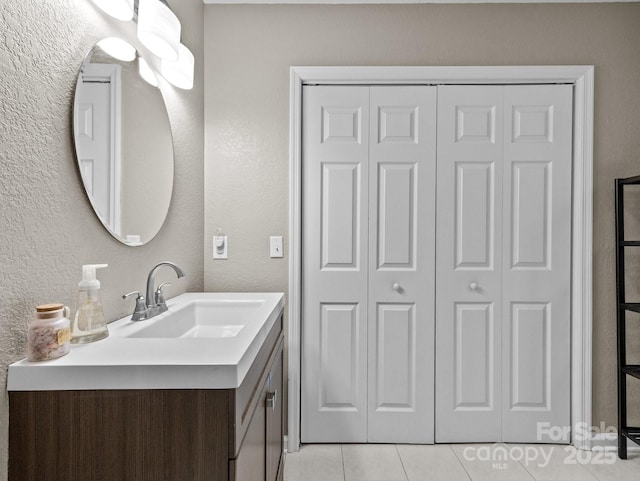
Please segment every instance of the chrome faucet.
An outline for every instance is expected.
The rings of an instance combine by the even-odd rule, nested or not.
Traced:
[[[146,299],[147,307],[150,311],[150,315],[149,318],[153,317],[158,314],[167,310],[167,308],[162,291],[162,286],[166,284],[166,283],[158,287],[158,288],[154,293],[155,279],[156,272],[163,266],[170,266],[176,273],[178,278],[181,278],[185,276],[184,271],[178,266],[172,262],[164,261],[153,267],[149,273],[147,280],[146,293]]]
[[[156,272],[163,266],[170,266],[176,273],[178,278],[184,277],[185,273],[181,268],[172,262],[165,261],[158,264],[152,268],[148,275],[146,289],[146,298],[142,296],[138,290],[121,296],[125,299],[135,294],[137,295],[135,308],[132,317],[131,321],[137,321],[149,319],[163,312],[167,311],[167,308],[162,289],[165,285],[171,285],[167,282],[163,283],[154,291]]]

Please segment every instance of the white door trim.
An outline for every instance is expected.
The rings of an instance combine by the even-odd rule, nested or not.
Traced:
[[[290,142],[289,247],[288,332],[289,336],[288,369],[288,452],[299,450],[300,429],[301,289],[301,148],[302,84],[423,84],[427,85],[448,84],[503,84],[568,83],[574,86],[572,237],[572,275],[571,400],[571,426],[592,426],[592,232],[593,216],[592,193],[593,177],[594,66],[525,66],[457,67],[290,67]],[[573,438],[572,443],[578,448],[591,449],[591,440]]]

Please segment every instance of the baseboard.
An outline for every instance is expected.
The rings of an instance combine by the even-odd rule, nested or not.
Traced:
[[[616,433],[595,433],[591,435],[591,450],[617,451],[617,446],[618,438]],[[629,439],[627,450],[630,452],[640,452],[640,446]],[[288,436],[284,435],[284,449],[285,455],[288,451]]]
[[[591,444],[592,450],[596,450],[600,449],[606,451],[617,451],[618,437],[617,433],[594,433],[591,437]],[[627,450],[630,452],[640,452],[640,446],[630,440],[627,440]]]

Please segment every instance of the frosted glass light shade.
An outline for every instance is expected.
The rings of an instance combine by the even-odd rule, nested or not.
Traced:
[[[150,67],[146,61],[142,57],[138,57],[138,68],[139,74],[146,82],[155,87],[158,87],[158,83],[157,78],[154,72]]]
[[[128,21],[132,20],[134,12],[134,0],[92,0],[94,4],[110,16],[123,21]]]
[[[152,53],[164,60],[174,61],[178,59],[178,52],[180,43],[181,25],[178,19],[168,6],[157,0],[139,0],[137,35],[142,44]]]
[[[173,61],[161,60],[160,74],[170,83],[176,87],[183,89],[189,90],[193,88],[194,74],[194,65],[195,63],[194,56],[188,48],[182,44],[179,45],[179,56],[177,61]]]
[[[126,41],[116,37],[109,37],[99,41],[97,44],[102,50],[111,56],[119,60],[128,62],[133,61],[136,57],[136,49]]]

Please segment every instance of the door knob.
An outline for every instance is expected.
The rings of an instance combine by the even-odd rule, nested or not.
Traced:
[[[400,292],[402,289],[401,285],[397,282],[394,282],[392,286],[393,290],[397,291],[395,292]]]
[[[478,285],[476,282],[472,282],[469,284],[469,288],[473,291],[477,291],[479,286]]]

